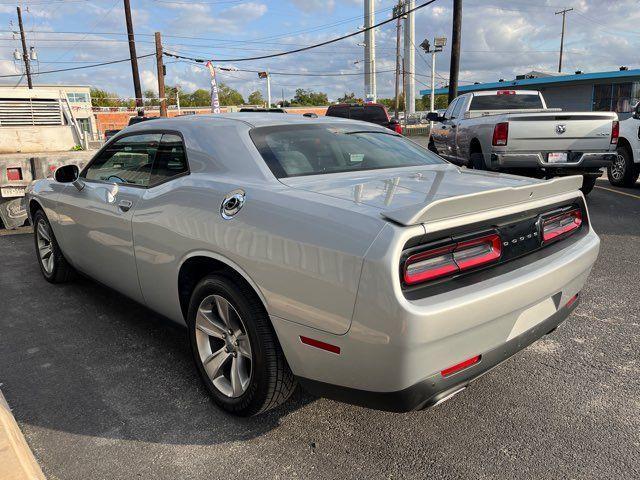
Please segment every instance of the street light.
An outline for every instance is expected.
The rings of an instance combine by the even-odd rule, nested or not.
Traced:
[[[430,110],[432,113],[435,109],[435,73],[436,53],[442,52],[447,42],[447,38],[443,36],[441,37],[435,37],[433,41],[433,49],[428,39],[425,39],[419,46],[427,53],[431,53],[432,57],[431,74],[431,87]]]
[[[258,77],[261,79],[266,79],[267,81],[267,109],[268,111],[271,107],[271,93],[270,76],[269,72],[268,71],[264,71],[258,72]]]

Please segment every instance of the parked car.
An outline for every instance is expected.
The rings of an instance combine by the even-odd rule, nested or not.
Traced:
[[[390,129],[399,134],[402,134],[402,128],[400,123],[397,119],[390,117],[386,108],[384,105],[375,103],[357,104],[347,104],[345,103],[341,104],[329,105],[325,116],[343,118],[363,121],[373,123]]]
[[[608,178],[610,183],[615,186],[630,187],[634,186],[640,175],[640,102],[635,108],[632,116],[620,122],[620,132],[616,151],[617,155],[616,159],[607,169]]]
[[[131,126],[99,151],[83,171],[72,165],[58,169],[53,180],[38,180],[28,188],[28,207],[33,223],[37,259],[44,278],[53,283],[66,281],[77,270],[187,327],[196,368],[215,404],[237,415],[258,414],[285,401],[298,383],[313,393],[348,402],[391,411],[405,411],[432,406],[463,390],[471,381],[557,327],[575,307],[599,250],[599,238],[591,227],[579,176],[542,180],[461,169],[381,126],[330,117],[310,118],[294,115],[240,113],[163,119]]]
[[[582,189],[585,194],[591,191],[603,167],[608,167],[616,158],[615,150],[619,129],[616,113],[607,112],[563,112],[559,109],[548,109],[541,92],[522,90],[492,90],[465,94],[455,98],[442,117],[432,113],[428,118],[439,123],[434,124],[429,148],[455,163],[476,169],[507,172],[543,178],[578,174],[584,177]]]

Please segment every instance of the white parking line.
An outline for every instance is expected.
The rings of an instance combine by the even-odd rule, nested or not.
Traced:
[[[636,195],[625,192],[623,192],[609,188],[604,187],[597,185],[594,187],[597,188],[611,192],[627,196],[638,199],[640,200],[640,195]]]

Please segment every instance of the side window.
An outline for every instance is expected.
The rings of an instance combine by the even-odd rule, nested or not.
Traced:
[[[160,143],[151,172],[150,186],[153,186],[188,172],[188,166],[185,153],[185,150],[182,139],[179,135],[166,133],[162,135]]]
[[[365,107],[363,106],[353,106],[351,107],[350,108],[350,118],[354,120],[358,120],[367,121],[368,119],[366,116],[365,111]]]
[[[327,115],[330,116],[341,118],[348,118],[349,116],[348,111],[348,107],[329,107],[329,110]]]
[[[453,109],[451,119],[455,119],[460,117],[461,111],[465,103],[465,98],[459,98],[456,104]]]
[[[452,117],[452,113],[454,109],[457,105],[459,101],[459,98],[456,98],[448,107],[445,112],[443,116],[447,119],[451,119]]]
[[[88,180],[95,180],[141,186],[145,187],[149,185],[153,165],[159,146],[162,134],[141,134],[127,136],[114,142],[93,161],[83,175]]]

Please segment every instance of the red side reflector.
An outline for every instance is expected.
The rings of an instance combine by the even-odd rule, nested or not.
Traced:
[[[441,376],[446,377],[465,369],[475,364],[476,364],[480,361],[481,357],[480,355],[473,357],[453,366],[441,371]]]
[[[576,302],[578,298],[578,294],[575,294],[574,296],[569,299],[565,305],[565,308],[569,308]]]
[[[337,354],[340,354],[340,347],[320,341],[318,340],[303,336],[299,336],[301,342],[307,345],[324,350]]]
[[[7,171],[7,179],[10,181],[19,181],[23,179],[22,174],[21,168],[7,168],[6,173]]]
[[[611,140],[610,144],[616,144],[618,143],[619,133],[619,121],[613,121],[612,126]]]
[[[557,215],[543,220],[542,229],[542,233],[543,241],[546,243],[557,240],[578,229],[582,223],[582,215],[581,210],[576,209]]]
[[[493,133],[492,142],[492,146],[506,146],[508,141],[509,122],[500,122],[495,125]]]

